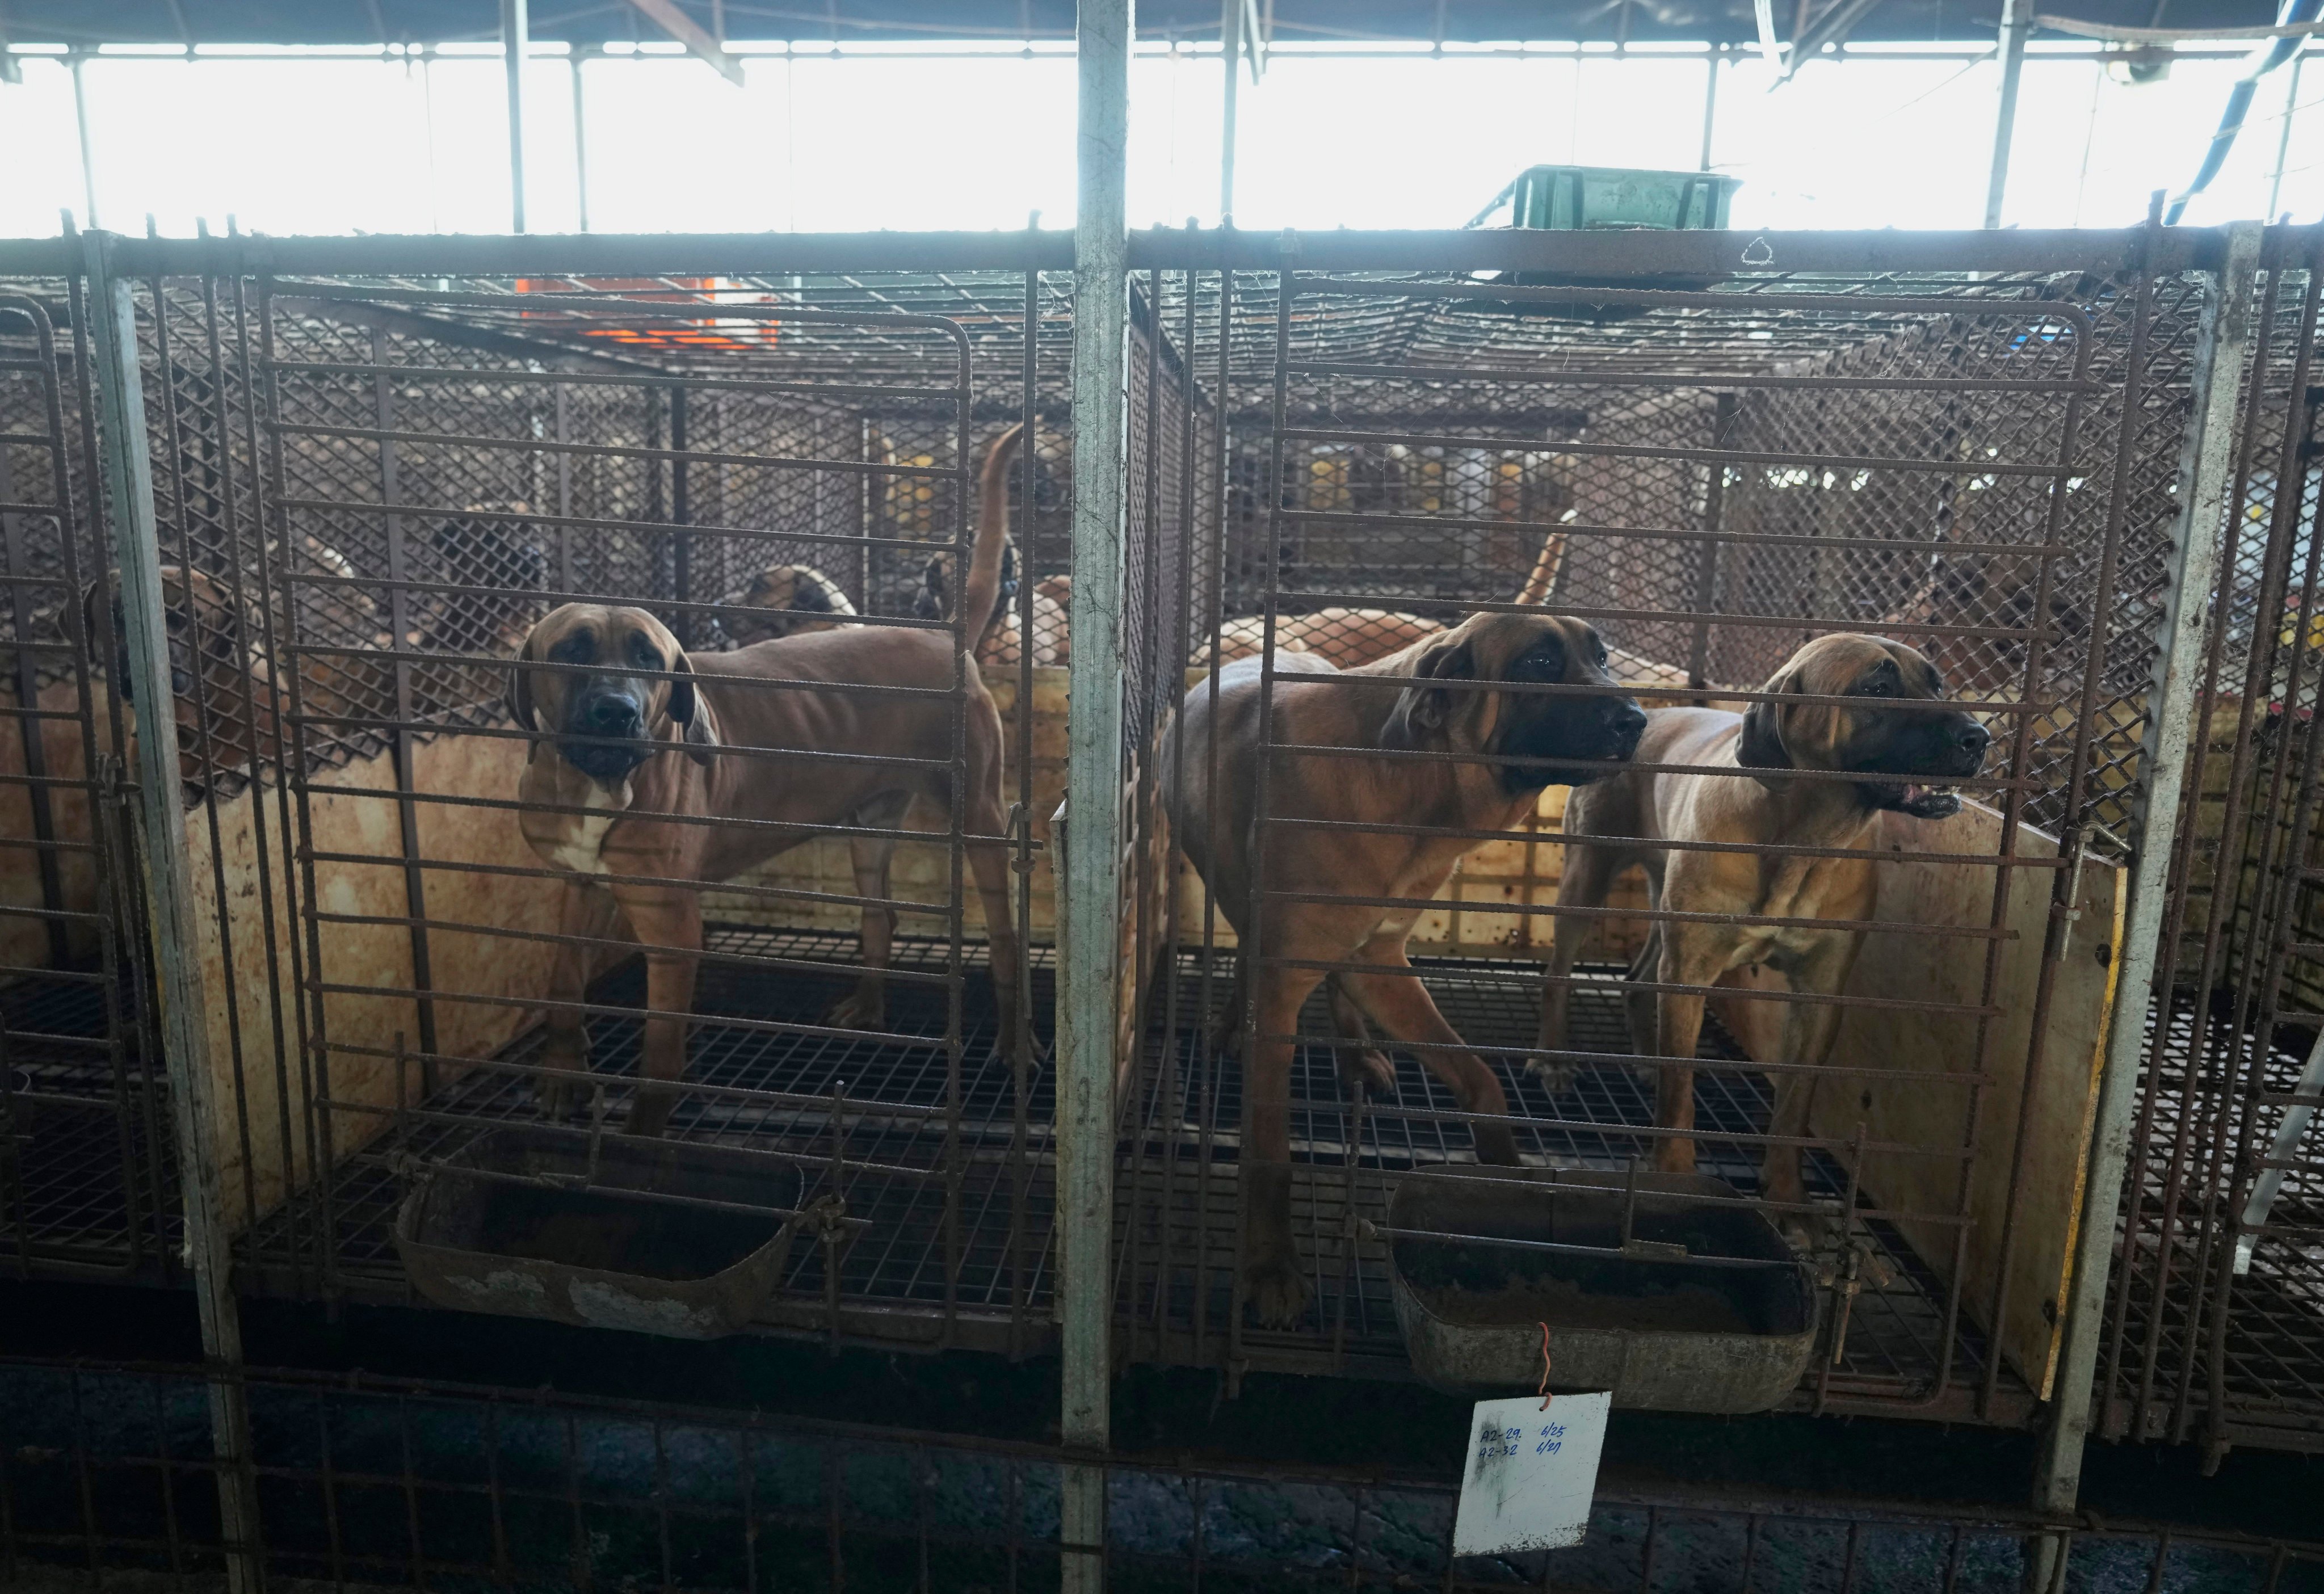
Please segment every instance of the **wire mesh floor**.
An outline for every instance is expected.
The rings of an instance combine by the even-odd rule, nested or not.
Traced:
[[[688,1083],[841,1101],[847,1215],[870,1224],[842,1253],[838,1295],[850,1307],[890,1313],[885,1337],[920,1338],[915,1328],[969,1313],[1023,1325],[1046,1301],[1053,1182],[1048,1145],[1055,1101],[1048,1070],[1036,1069],[1024,1104],[1021,1151],[1013,1067],[997,1051],[997,1017],[977,946],[962,997],[964,1037],[957,1156],[958,1228],[947,1232],[945,1117],[948,1073],[944,1043],[948,995],[942,984],[891,980],[887,993],[890,1032],[930,1037],[918,1046],[735,1027],[722,1018],[816,1025],[856,980],[854,935],[714,925],[705,938],[711,952],[832,964],[829,976],[723,963],[703,966],[689,1039]],[[392,1233],[410,1161],[438,1162],[496,1126],[542,1121],[530,1077],[482,1066],[434,1092],[423,1106],[457,1121],[416,1121],[390,1130],[337,1169],[327,1203],[337,1286],[355,1295],[401,1299],[405,1290]],[[802,1204],[832,1193],[833,1108],[690,1097],[673,1114],[668,1139],[784,1153],[806,1171]],[[634,1093],[642,1021],[622,1013],[598,1013],[588,1021],[592,1076],[607,1083],[607,1121],[620,1123]],[[309,1212],[285,1209],[259,1230],[253,1258],[290,1288],[318,1264]],[[797,1244],[769,1321],[801,1328],[827,1303],[825,1247]],[[592,985],[592,1003],[634,1008],[645,1000],[643,964],[632,958]],[[899,939],[892,966],[901,973],[942,973],[943,944]],[[1033,1012],[1045,1015],[1054,1004],[1054,959],[1035,948]],[[537,1065],[543,1036],[536,1029],[504,1049],[497,1063]]]
[[[1468,1129],[1454,1118],[1459,1104],[1413,1055],[1394,1052],[1394,1093],[1368,1099],[1350,1147],[1352,1106],[1329,1046],[1301,1046],[1293,1070],[1294,1221],[1313,1294],[1305,1321],[1288,1331],[1244,1331],[1241,1346],[1254,1361],[1317,1371],[1364,1363],[1388,1371],[1404,1359],[1391,1299],[1387,1244],[1359,1233],[1361,1222],[1384,1223],[1397,1175],[1417,1168],[1475,1161]],[[1179,962],[1177,1068],[1166,1068],[1162,1037],[1151,1040],[1148,1096],[1139,1104],[1148,1137],[1126,1183],[1120,1237],[1137,1295],[1130,1313],[1163,1355],[1197,1323],[1219,1332],[1231,1313],[1237,1202],[1232,1167],[1240,1073],[1232,1061],[1214,1082],[1197,1066],[1203,984],[1197,954]],[[1852,1307],[1840,1357],[1829,1374],[1831,1394],[1895,1400],[1920,1398],[1937,1387],[1945,1353],[1945,1286],[1890,1223],[1856,1217],[1849,1236],[1877,1261]],[[1624,1060],[1582,1067],[1570,1085],[1554,1093],[1515,1057],[1488,1058],[1509,1096],[1520,1153],[1535,1165],[1620,1172],[1643,1140],[1618,1128],[1654,1123],[1653,1086]],[[1536,1044],[1540,965],[1471,960],[1415,960],[1452,1027],[1473,1046],[1525,1049]],[[1697,1129],[1702,1136],[1765,1134],[1772,1101],[1764,1075],[1725,1069],[1695,1075]],[[1583,966],[1571,1009],[1573,1050],[1629,1054],[1618,968]],[[1697,1166],[1748,1196],[1759,1191],[1756,1146],[1701,1138]],[[1984,1337],[1964,1319],[1955,1332],[1949,1382],[1956,1389],[1979,1382],[1987,1353]],[[1809,1197],[1836,1207],[1846,1193],[1846,1173],[1831,1156],[1812,1152],[1805,1170]],[[1713,1017],[1706,1022],[1699,1056],[1731,1064],[1744,1057]],[[1329,1013],[1320,991],[1302,1015],[1303,1034],[1329,1033]],[[1231,968],[1211,980],[1212,1000],[1224,1001]],[[1204,1166],[1201,1132],[1207,1115],[1214,1154]],[[2001,1387],[2018,1400],[2024,1387],[2004,1368]]]

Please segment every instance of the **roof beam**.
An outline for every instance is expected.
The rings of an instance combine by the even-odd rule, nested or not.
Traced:
[[[735,86],[742,87],[746,78],[740,62],[724,49],[719,41],[695,22],[672,0],[628,0],[632,7],[670,37],[684,45],[689,52],[707,63]]]

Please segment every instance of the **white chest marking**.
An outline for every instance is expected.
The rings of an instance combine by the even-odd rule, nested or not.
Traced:
[[[606,833],[627,807],[630,794],[626,781],[619,793],[612,793],[592,781],[587,788],[581,806],[599,812],[580,817],[572,834],[548,850],[547,860],[557,866],[580,873],[604,874],[609,872],[600,852]]]

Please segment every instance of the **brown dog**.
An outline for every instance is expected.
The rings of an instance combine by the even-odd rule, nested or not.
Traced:
[[[744,614],[729,612],[721,616],[722,626],[739,648],[778,638],[838,630],[855,622],[859,613],[844,591],[828,576],[810,567],[786,564],[769,567],[756,576],[738,603],[744,608],[769,613]]]
[[[1937,819],[1959,810],[1959,798],[1938,786],[1978,773],[1991,736],[1970,714],[1946,706],[1939,672],[1914,648],[1876,636],[1842,633],[1817,638],[1792,655],[1745,714],[1684,706],[1654,713],[1636,753],[1640,763],[1719,766],[1735,774],[1658,773],[1637,769],[1575,792],[1564,814],[1566,835],[1603,839],[1599,845],[1567,844],[1558,905],[1601,907],[1617,875],[1632,861],[1645,866],[1653,908],[1729,917],[1730,922],[1657,920],[1630,976],[1665,988],[1628,997],[1634,1050],[1657,1061],[1657,1166],[1680,1173],[1694,1168],[1692,1068],[1708,990],[1727,971],[1762,963],[1787,976],[1794,990],[1837,995],[1845,986],[1863,933],[1732,923],[1731,918],[1869,919],[1877,897],[1871,848],[1881,810]],[[1571,973],[1592,921],[1558,916],[1536,1057],[1528,1065],[1559,1089],[1571,1081],[1575,1064],[1564,1056]],[[1841,1015],[1833,1003],[1786,1003],[1782,1063],[1819,1065],[1828,1060]],[[1803,1137],[1808,1130],[1812,1076],[1788,1070],[1775,1073],[1771,1138]],[[1803,1202],[1799,1149],[1769,1145],[1761,1194],[1780,1204]],[[1864,860],[1658,849],[1664,839],[1867,851]],[[1789,778],[1792,770],[1846,771],[1860,780],[1807,780]],[[1791,695],[1849,699],[1848,706],[1782,702]]]
[[[582,1003],[589,972],[587,944],[605,937],[616,908],[647,952],[647,1008],[641,1073],[651,1083],[681,1078],[702,930],[700,892],[814,836],[783,825],[899,828],[915,798],[959,803],[986,926],[1004,1050],[1017,1044],[1016,947],[1009,907],[1001,719],[976,670],[966,670],[966,780],[956,791],[950,779],[956,661],[950,632],[850,625],[689,659],[663,625],[641,608],[567,604],[533,627],[512,674],[511,713],[536,738],[520,788],[521,829],[542,858],[576,876],[564,912],[567,936],[552,984],[546,1054],[549,1065],[581,1073],[588,1068]],[[874,1030],[884,1025],[884,979],[896,915],[885,906],[892,839],[850,838],[857,890],[862,898],[863,974],[829,1021]],[[1010,431],[987,455],[965,602],[970,637],[981,632],[996,599],[1007,516],[1005,472],[1018,438]],[[628,1126],[636,1134],[659,1134],[674,1104],[673,1092],[641,1092]],[[733,748],[853,755],[848,760],[761,760]],[[845,689],[853,684],[916,688],[921,696],[874,696]],[[551,1088],[543,1096],[551,1113],[565,1110],[568,1092]],[[753,688],[753,677],[788,685]]]
[[[1461,832],[1522,825],[1546,785],[1589,780],[1630,753],[1646,717],[1605,673],[1605,646],[1586,623],[1544,613],[1479,614],[1376,663],[1342,672],[1311,654],[1277,654],[1270,740],[1286,744],[1579,761],[1589,766],[1275,756],[1268,817],[1445,829],[1443,836],[1284,825],[1259,836],[1254,826],[1261,741],[1259,660],[1243,660],[1220,671],[1217,787],[1210,786],[1211,691],[1207,684],[1187,694],[1175,734],[1187,737],[1184,788],[1170,802],[1172,829],[1241,941],[1237,999],[1228,1017],[1239,1025],[1246,1000],[1255,1005],[1258,1043],[1245,1061],[1240,1173],[1244,1193],[1244,1283],[1263,1323],[1296,1321],[1306,1297],[1290,1225],[1290,1073],[1299,1009],[1325,973],[1286,960],[1365,963],[1379,972],[1330,973],[1331,999],[1342,1068],[1361,1068],[1385,1088],[1386,1059],[1370,1048],[1369,1023],[1394,1039],[1428,1046],[1420,1056],[1469,1112],[1499,1116],[1508,1104],[1494,1075],[1452,1030],[1408,963],[1404,946],[1419,913],[1476,842]],[[1326,893],[1351,900],[1273,902],[1253,937],[1253,870],[1263,854],[1268,893]],[[1513,1165],[1518,1153],[1508,1125],[1487,1121],[1473,1128],[1480,1160]],[[1480,683],[1560,683],[1608,689],[1590,694],[1501,693]],[[1158,767],[1180,768],[1167,744]],[[1392,897],[1408,905],[1384,908],[1370,902]],[[1360,686],[1317,678],[1358,677]]]

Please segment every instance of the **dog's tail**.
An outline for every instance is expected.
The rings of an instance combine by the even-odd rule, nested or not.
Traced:
[[[1555,587],[1566,551],[1567,537],[1563,530],[1553,530],[1548,535],[1534,567],[1515,600],[1517,604],[1540,604],[1547,603]]]
[[[963,632],[972,651],[983,637],[999,602],[1003,549],[1010,539],[1007,470],[1023,438],[1022,423],[1001,434],[991,447],[982,470],[978,514],[968,574],[963,586],[959,613],[964,624]]]

